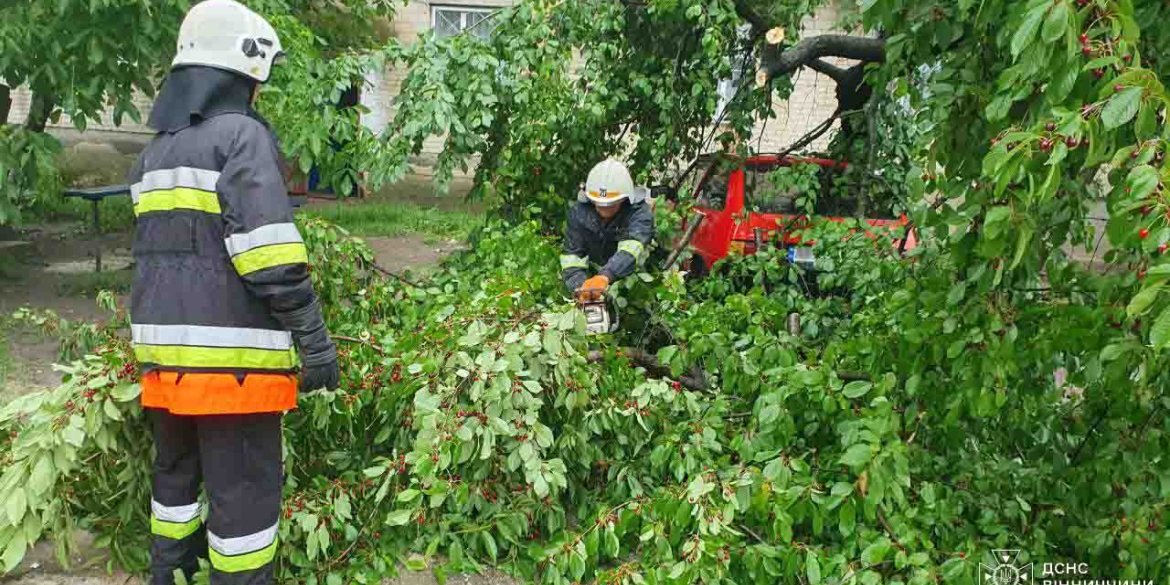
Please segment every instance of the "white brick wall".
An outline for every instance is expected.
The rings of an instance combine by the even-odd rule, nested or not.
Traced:
[[[765,153],[783,149],[828,118],[836,107],[835,84],[832,80],[809,69],[803,69],[796,74],[794,89],[789,101],[775,103],[776,118],[757,123],[751,146]],[[510,5],[513,0],[444,0],[440,2],[414,1],[399,9],[395,18],[387,28],[390,35],[406,43],[414,42],[419,35],[431,30],[431,10],[433,6],[461,6],[492,7]],[[363,103],[376,112],[369,121],[372,127],[381,127],[393,121],[394,99],[405,76],[405,70],[390,67],[381,76],[372,76],[363,93]],[[839,17],[838,0],[833,0],[814,16],[804,20],[802,36],[810,36],[832,31]],[[17,89],[13,94],[14,101],[8,122],[19,123],[25,120],[28,110],[29,96],[27,91]],[[150,129],[128,122],[119,128],[113,126],[108,114],[101,123],[89,125],[93,129],[148,133]],[[434,155],[442,149],[442,139],[436,137],[426,141],[423,152]],[[142,113],[143,121],[149,116],[150,101],[140,95],[135,101]],[[827,144],[832,131],[813,144],[813,148],[822,148]],[[849,66],[851,62],[840,60],[829,60],[840,66]],[[62,119],[58,126],[72,127],[67,119]]]
[[[810,69],[805,68],[795,73],[793,91],[788,101],[775,103],[773,110],[776,114],[775,118],[757,123],[751,146],[762,152],[777,152],[786,148],[829,118],[836,109],[836,85],[833,80]],[[835,26],[840,16],[839,2],[833,1],[802,23],[802,38],[833,32],[842,33]],[[823,149],[840,123],[835,121],[834,127],[811,145],[810,149]],[[830,63],[843,67],[851,66],[857,62],[841,59],[825,59]]]
[[[124,116],[123,123],[120,127],[113,124],[112,109],[103,113],[101,120],[88,120],[87,129],[97,130],[147,134],[154,133],[143,124],[136,124],[128,116]],[[23,123],[27,120],[31,101],[31,93],[25,88],[18,88],[12,92],[13,103],[9,115],[8,122],[16,124]],[[136,94],[133,101],[139,110],[143,123],[148,119],[153,101],[144,95]],[[57,124],[50,123],[49,127],[62,128],[74,128],[69,116],[62,116]]]

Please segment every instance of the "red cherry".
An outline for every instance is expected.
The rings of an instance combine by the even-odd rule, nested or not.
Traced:
[[[1046,125],[1046,130],[1050,132],[1055,131],[1056,127],[1056,123],[1050,122]]]
[[[1159,253],[1163,253],[1164,254],[1169,248],[1170,250],[1170,243],[1169,243],[1163,242],[1165,243],[1160,244],[1157,249]]]
[[[1082,45],[1088,42],[1088,36],[1085,34],[1081,34],[1079,37],[1079,41],[1080,41]]]
[[[1103,78],[1105,71],[1102,69],[1094,69],[1093,72],[1094,76],[1099,79]]]
[[[1066,138],[1065,143],[1069,148],[1075,148],[1078,146],[1079,142],[1077,138],[1070,136]]]
[[[1152,211],[1151,207],[1147,205],[1148,206],[1143,206],[1141,209],[1141,213],[1143,217],[1147,215]],[[1144,230],[1142,231],[1147,231],[1148,233],[1148,230]]]
[[[1125,89],[1125,88],[1126,87],[1121,84],[1114,84],[1113,88],[1115,92],[1119,92]]]
[[[1086,45],[1082,46],[1082,54],[1085,56],[1090,56],[1093,54],[1093,50],[1089,45]]]
[[[1150,233],[1148,229],[1142,228],[1139,232],[1139,237],[1142,239],[1146,239],[1149,235]]]

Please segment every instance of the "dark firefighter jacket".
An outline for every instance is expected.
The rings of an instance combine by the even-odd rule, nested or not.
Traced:
[[[569,210],[563,253],[560,259],[564,284],[572,291],[577,290],[589,276],[589,263],[601,267],[597,274],[606,276],[613,283],[629,275],[646,260],[647,249],[654,234],[654,216],[649,206],[644,202],[633,204],[626,200],[619,212],[608,225],[604,224],[592,203],[580,201]]]
[[[133,248],[136,270],[131,302],[132,339],[142,370],[236,373],[293,371],[297,345],[305,365],[333,352],[309,278],[306,248],[294,223],[274,138],[265,123],[249,109],[250,86],[237,75],[198,67],[173,71],[150,123],[159,132],[130,171],[136,228]]]

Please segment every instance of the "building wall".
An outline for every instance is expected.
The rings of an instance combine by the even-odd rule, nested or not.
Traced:
[[[837,107],[835,82],[830,78],[804,67],[795,74],[793,91],[788,101],[775,103],[773,110],[776,115],[773,119],[759,121],[756,125],[751,146],[761,152],[777,152],[783,150],[831,117]],[[833,1],[802,23],[804,37],[844,32],[834,28],[841,14],[838,1]],[[808,147],[813,150],[824,148],[840,123],[835,121],[834,128]],[[840,59],[825,59],[830,63],[844,67],[852,66],[856,61]]]
[[[775,103],[775,118],[757,123],[751,146],[763,152],[774,152],[783,149],[831,116],[836,106],[834,81],[807,68],[796,73],[794,89],[789,101]],[[512,0],[445,0],[441,1],[413,1],[398,10],[396,17],[387,27],[387,34],[406,43],[414,42],[419,36],[431,30],[432,6],[500,7],[512,4]],[[381,131],[392,122],[395,110],[394,101],[406,73],[402,68],[388,67],[385,71],[369,76],[362,98],[363,104],[372,110],[366,121],[369,128]],[[839,0],[832,0],[829,4],[803,23],[803,37],[831,32],[840,15]],[[15,90],[13,94],[14,102],[9,118],[9,123],[21,123],[27,118],[30,96],[26,90]],[[124,120],[122,127],[115,127],[107,114],[100,123],[90,124],[91,129],[138,133],[149,133],[149,128]],[[443,138],[434,137],[425,141],[424,154],[434,155],[442,150]],[[148,118],[151,102],[142,95],[135,99],[144,121]],[[823,147],[832,134],[828,133],[813,144],[813,148]],[[64,117],[56,127],[73,127],[68,119]],[[835,60],[838,65],[850,65],[849,61]]]

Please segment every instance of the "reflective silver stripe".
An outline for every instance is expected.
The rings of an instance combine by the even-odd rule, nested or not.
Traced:
[[[132,339],[135,344],[152,345],[247,348],[277,350],[289,350],[292,346],[292,338],[290,333],[286,331],[244,328],[180,325],[162,325],[132,324]]]
[[[277,223],[263,226],[247,233],[241,234],[233,234],[225,239],[225,245],[230,256],[234,256],[262,246],[295,243],[304,243],[301,236],[294,223]]]
[[[562,270],[573,268],[588,268],[587,260],[582,257],[574,255],[563,255],[559,257]]]
[[[253,534],[234,538],[223,538],[214,534],[209,530],[207,534],[210,547],[220,554],[227,556],[235,556],[254,552],[265,548],[274,542],[277,535],[279,522],[269,528]]]
[[[181,524],[189,522],[200,516],[201,509],[201,504],[197,502],[195,503],[182,506],[165,506],[152,499],[151,504],[152,515],[157,519],[162,521]]]
[[[214,193],[220,176],[220,172],[189,167],[178,167],[173,169],[161,170],[145,173],[141,181],[131,186],[131,192],[134,203],[138,203],[141,194],[153,191],[180,188],[191,188]]]
[[[628,253],[636,259],[640,258],[644,251],[644,246],[639,240],[624,240],[619,243],[617,249],[620,251],[624,251]]]

